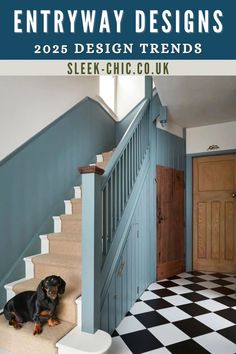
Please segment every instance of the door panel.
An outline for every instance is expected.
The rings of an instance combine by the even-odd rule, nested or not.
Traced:
[[[157,166],[157,232],[157,277],[159,280],[174,275],[183,271],[184,267],[184,175],[183,171],[179,171],[174,169],[161,166]]]
[[[236,155],[224,155],[217,156],[194,158],[193,163],[193,266],[194,270],[226,272],[236,272],[236,244],[235,240],[236,234],[236,205],[233,195],[236,190]]]

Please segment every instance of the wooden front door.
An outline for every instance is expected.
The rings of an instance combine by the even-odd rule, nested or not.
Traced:
[[[184,270],[184,173],[185,172],[161,166],[157,166],[157,279],[160,280],[174,275],[180,273]]]
[[[224,155],[217,156],[194,158],[193,163],[193,266],[194,270],[211,271],[234,273],[236,272],[236,155]]]

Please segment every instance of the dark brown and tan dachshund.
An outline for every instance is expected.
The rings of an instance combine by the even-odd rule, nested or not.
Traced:
[[[47,277],[39,283],[36,291],[27,291],[19,293],[7,302],[4,308],[3,313],[5,317],[9,322],[9,325],[12,325],[15,329],[19,329],[22,327],[22,323],[30,321],[34,322],[34,330],[33,334],[41,334],[43,325],[46,321],[50,327],[54,326],[59,324],[60,322],[56,317],[56,309],[59,302],[59,294],[63,294],[65,291],[65,287],[66,283],[60,276],[52,275]]]

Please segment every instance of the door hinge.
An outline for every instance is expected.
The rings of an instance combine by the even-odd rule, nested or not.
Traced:
[[[137,294],[139,294],[139,286],[137,286]]]

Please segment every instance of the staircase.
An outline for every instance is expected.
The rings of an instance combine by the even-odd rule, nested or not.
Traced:
[[[33,323],[28,322],[23,325],[22,329],[16,330],[8,324],[4,316],[0,316],[0,353],[25,354],[56,354],[57,352],[61,354],[74,353],[86,353],[86,334],[81,335],[81,342],[83,342],[83,351],[76,351],[76,345],[75,340],[71,336],[76,333],[77,343],[79,340],[77,329],[80,324],[81,290],[81,232],[82,210],[81,187],[75,187],[75,193],[74,198],[69,201],[65,201],[65,214],[58,217],[54,217],[54,233],[40,236],[41,240],[41,254],[25,258],[25,278],[6,285],[7,295],[8,300],[16,294],[23,291],[30,290],[35,290],[42,279],[49,275],[54,274],[61,276],[66,282],[66,290],[61,298],[58,310],[58,317],[61,321],[60,325],[51,328],[45,324],[41,335],[33,336]],[[113,152],[106,152],[97,156],[97,161],[96,165],[104,169]],[[61,345],[56,343],[62,338]],[[69,347],[73,341],[73,350]],[[74,328],[77,332],[70,332]],[[103,351],[96,351],[96,353],[102,353]],[[90,348],[88,352],[92,352]]]

